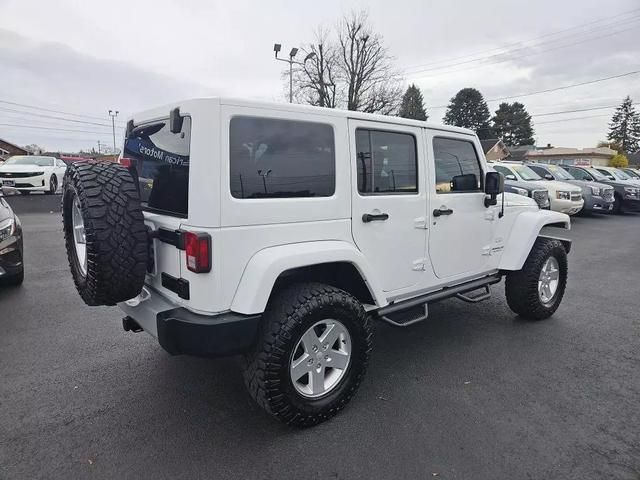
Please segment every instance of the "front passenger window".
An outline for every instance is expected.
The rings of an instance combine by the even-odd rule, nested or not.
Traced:
[[[433,142],[436,176],[436,193],[475,192],[482,191],[482,172],[478,155],[472,142],[464,140],[436,137]]]

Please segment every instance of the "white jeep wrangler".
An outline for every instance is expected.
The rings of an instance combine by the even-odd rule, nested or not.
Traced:
[[[429,304],[452,296],[473,303],[489,298],[491,285],[505,278],[506,298],[513,312],[534,320],[550,317],[558,307],[565,291],[569,241],[540,235],[542,226],[570,227],[568,215],[539,209],[532,199],[502,192],[503,176],[487,167],[477,135],[468,130],[400,118],[304,106],[213,98],[187,101],[141,113],[128,121],[121,163],[73,163],[65,174],[63,200],[64,233],[71,271],[80,295],[88,305],[118,305],[124,312],[124,330],[149,332],[168,353],[213,356],[243,354],[245,382],[252,397],[268,412],[290,425],[311,426],[332,417],[350,401],[364,376],[372,346],[372,322],[377,319],[402,328],[427,318]]]

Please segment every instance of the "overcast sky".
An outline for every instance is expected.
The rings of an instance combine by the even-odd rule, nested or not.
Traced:
[[[441,123],[449,99],[462,87],[476,87],[489,99],[537,91],[640,70],[640,2],[636,0],[539,0],[535,2],[507,0],[440,0],[299,1],[131,0],[88,1],[76,0],[0,0],[0,101],[39,106],[40,110],[0,102],[0,137],[20,145],[36,143],[52,150],[70,151],[97,146],[97,141],[111,143],[110,128],[49,118],[63,115],[42,109],[76,113],[98,118],[65,117],[100,124],[109,124],[108,109],[119,109],[121,120],[139,110],[181,99],[206,95],[225,95],[280,101],[285,99],[281,75],[283,64],[273,60],[272,43],[282,43],[284,51],[314,40],[313,32],[320,26],[331,28],[343,14],[367,8],[373,28],[383,35],[385,42],[408,83],[414,82],[422,89],[430,121]],[[618,104],[627,94],[640,103],[640,73],[613,80],[520,99],[532,115]],[[612,108],[569,114],[533,117],[538,145],[589,147],[605,137]],[[494,55],[481,62],[469,60]],[[498,102],[489,102],[492,113]],[[71,133],[50,128],[77,130]],[[572,122],[566,119],[589,116]]]

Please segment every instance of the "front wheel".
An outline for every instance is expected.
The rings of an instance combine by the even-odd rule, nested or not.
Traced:
[[[554,239],[538,238],[534,244],[525,263],[520,271],[509,272],[506,277],[505,291],[508,304],[512,311],[525,318],[533,320],[541,320],[550,317],[557,309],[561,302],[565,291],[567,278],[567,254],[561,242]]]
[[[51,195],[55,194],[58,188],[58,183],[56,175],[51,174],[49,185],[49,190],[45,191],[46,194]]]
[[[271,301],[263,318],[262,333],[254,352],[245,356],[244,379],[249,392],[256,402],[270,414],[287,424],[303,427],[313,426],[327,420],[344,408],[356,392],[365,374],[372,345],[372,330],[370,320],[359,301],[345,291],[320,283],[306,283],[292,286],[282,291]]]

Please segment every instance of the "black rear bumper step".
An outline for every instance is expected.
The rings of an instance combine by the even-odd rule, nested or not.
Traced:
[[[161,275],[161,282],[163,287],[177,294],[181,298],[186,300],[190,300],[190,293],[189,282],[182,278],[177,278],[164,272]]]

